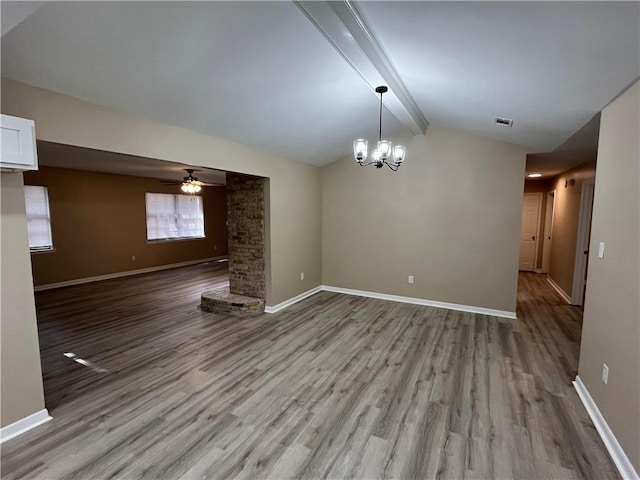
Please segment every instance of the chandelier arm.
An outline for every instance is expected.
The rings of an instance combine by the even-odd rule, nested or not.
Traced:
[[[393,165],[385,161],[384,163],[393,171],[396,172],[398,170],[399,166],[397,165]]]
[[[359,163],[360,166],[367,166],[377,163],[374,161],[370,161],[365,163],[366,162]]]

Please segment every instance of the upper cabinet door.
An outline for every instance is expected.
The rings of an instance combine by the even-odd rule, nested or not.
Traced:
[[[38,170],[35,131],[35,123],[31,120],[25,119],[2,114],[0,124],[0,167],[4,170]]]

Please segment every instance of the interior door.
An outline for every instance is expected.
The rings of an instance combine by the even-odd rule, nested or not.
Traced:
[[[524,194],[521,229],[519,266],[519,270],[524,271],[534,271],[536,267],[536,263],[538,240],[538,235],[541,200],[541,194],[536,193]]]

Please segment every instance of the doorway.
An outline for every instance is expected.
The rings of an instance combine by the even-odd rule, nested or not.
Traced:
[[[589,244],[591,228],[591,223],[594,195],[595,179],[586,180],[582,185],[580,209],[579,213],[575,263],[573,276],[572,297],[571,305],[581,306],[584,304],[584,300],[586,288],[588,264]]]
[[[520,242],[519,271],[535,271],[537,262],[538,252],[538,242],[540,222],[540,213],[542,201],[542,193],[525,193],[523,201]]]
[[[546,194],[546,201],[543,243],[541,273],[549,273],[551,256],[551,248],[554,216],[555,196],[555,190],[554,190]]]

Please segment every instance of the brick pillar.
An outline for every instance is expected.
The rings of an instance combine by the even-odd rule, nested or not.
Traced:
[[[265,179],[248,175],[226,172],[226,180],[228,227],[228,242],[230,293],[265,299],[266,295],[265,272]]]

